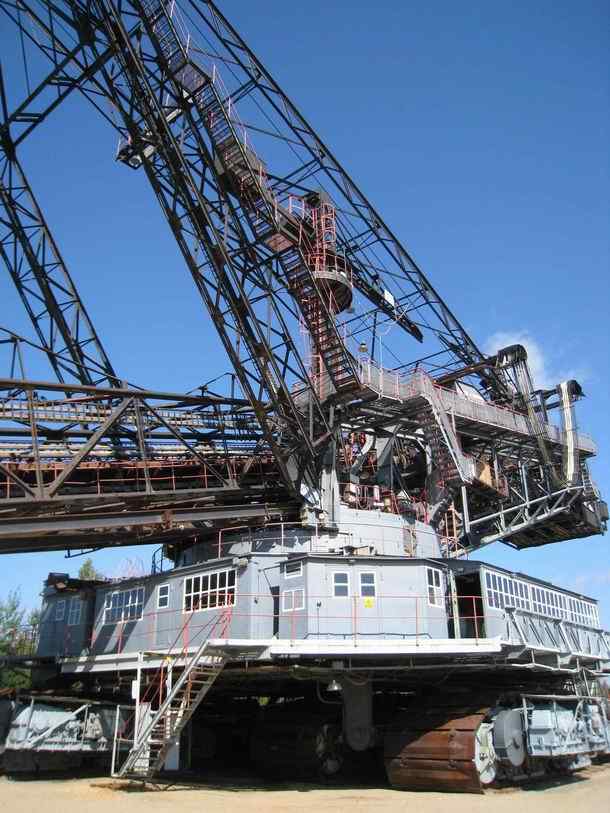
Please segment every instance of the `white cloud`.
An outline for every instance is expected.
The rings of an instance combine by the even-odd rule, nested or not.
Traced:
[[[485,353],[492,355],[501,349],[518,343],[526,349],[528,356],[528,363],[535,387],[550,388],[556,385],[560,379],[549,368],[549,363],[539,343],[526,331],[498,331],[488,338],[483,348]]]
[[[578,589],[582,588],[584,589],[594,587],[605,587],[610,585],[610,569],[601,570],[601,571],[584,572],[572,577],[571,583]]]

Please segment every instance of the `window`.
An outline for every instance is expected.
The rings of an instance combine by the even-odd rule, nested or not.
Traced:
[[[231,606],[235,605],[235,592],[236,570],[232,569],[185,578],[184,597],[184,612],[194,612],[212,609],[218,607]]]
[[[80,598],[72,598],[69,603],[68,612],[68,625],[74,626],[80,624],[81,620],[82,608],[82,603]]]
[[[166,609],[169,605],[169,599],[170,585],[168,584],[158,586],[157,595],[157,609]]]
[[[65,612],[66,600],[61,600],[56,603],[55,612],[55,621],[63,621],[65,617]]]
[[[516,595],[516,606],[521,609],[530,610],[529,588],[527,584],[523,582],[519,581],[515,581]]]
[[[489,606],[501,609],[508,607],[514,607],[555,619],[562,619],[585,626],[594,626],[598,623],[597,608],[593,603],[571,597],[554,590],[535,585],[530,585],[517,579],[485,571],[485,581]]]
[[[363,597],[375,597],[376,593],[375,572],[362,572],[360,575],[360,595]]]
[[[441,571],[431,568],[427,568],[428,598],[429,604],[435,606],[441,606],[443,595],[441,575]]]
[[[347,572],[335,572],[333,575],[333,593],[334,597],[349,597],[349,576]]]
[[[576,599],[570,597],[569,602],[569,620],[574,623],[579,623],[578,614],[578,603]]]
[[[295,611],[304,609],[304,593],[303,589],[296,589],[294,590],[287,590],[282,593],[282,605],[283,611]]]
[[[138,587],[133,589],[113,592],[106,595],[104,613],[104,623],[113,623],[138,620],[142,618],[143,614],[144,594],[144,587]]]
[[[496,573],[491,573],[491,588],[492,586],[491,594],[491,598],[490,603],[492,607],[500,607],[500,594],[498,591],[498,577]]]
[[[285,565],[284,570],[285,578],[294,578],[298,577],[302,575],[302,561],[292,562],[288,561]]]
[[[495,600],[494,593],[492,589],[492,574],[486,570],[485,577],[486,578],[487,596],[489,605],[493,607],[495,606]]]

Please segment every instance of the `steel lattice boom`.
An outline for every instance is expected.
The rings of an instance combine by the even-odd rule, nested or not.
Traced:
[[[444,536],[447,553],[459,553],[500,538],[519,547],[600,531],[605,523],[599,495],[590,481],[586,462],[595,445],[575,430],[573,405],[581,393],[572,381],[556,391],[535,391],[521,348],[509,348],[492,358],[484,357],[403,246],[245,42],[212,2],[147,0],[48,2],[44,0],[0,0],[0,8],[48,71],[12,113],[3,91],[1,254],[66,398],[42,403],[34,392],[53,388],[7,376],[0,415],[8,445],[32,456],[32,469],[2,463],[8,538],[23,512],[36,516],[44,535],[72,500],[99,513],[109,494],[81,473],[100,449],[122,473],[133,495],[120,494],[119,515],[136,494],[140,510],[182,504],[181,486],[157,486],[150,469],[168,467],[159,434],[178,443],[179,453],[207,483],[199,494],[188,486],[189,511],[201,498],[225,506],[227,494],[245,495],[259,513],[269,498],[275,512],[303,510],[302,520],[338,528],[341,504],[350,504],[357,489],[376,489],[372,503],[399,514],[422,514]],[[117,159],[130,171],[144,172],[231,364],[244,400],[213,403],[204,398],[187,414],[151,406],[156,396],[120,385],[16,156],[20,143],[74,92],[81,94],[120,135]],[[111,528],[136,526],[131,513],[116,524],[102,513],[93,526],[101,539]],[[392,326],[392,339],[393,369],[381,366],[382,338]],[[61,471],[50,474],[42,464],[44,455],[61,464]],[[548,411],[559,408],[562,429],[551,424]],[[81,444],[59,453],[50,440]],[[86,419],[82,413],[81,398],[91,399]],[[139,477],[126,473],[137,458]],[[247,455],[235,443],[252,443]],[[35,533],[34,525],[24,527],[24,537]],[[204,461],[200,442],[210,443]],[[194,403],[185,397],[179,411]]]

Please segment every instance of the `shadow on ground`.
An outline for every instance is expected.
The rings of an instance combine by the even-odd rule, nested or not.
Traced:
[[[211,772],[204,776],[189,774],[158,779],[153,782],[142,782],[130,780],[116,780],[106,779],[93,783],[93,786],[122,793],[169,792],[201,791],[252,792],[296,791],[304,793],[319,790],[330,790],[393,789],[384,781],[350,781],[321,783],[292,781],[273,781],[265,780],[249,772],[243,772]],[[547,776],[515,786],[498,787],[487,790],[486,794],[533,793],[585,783],[596,773],[610,769],[610,763],[597,765],[570,776]]]

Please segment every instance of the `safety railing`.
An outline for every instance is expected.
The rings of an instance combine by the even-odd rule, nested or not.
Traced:
[[[480,596],[458,596],[458,614],[454,617],[453,606],[437,588],[433,595],[392,594],[334,596],[307,593],[301,579],[286,580],[279,596],[274,598],[271,593],[246,593],[238,590],[229,597],[207,597],[208,606],[186,612],[175,609],[160,609],[145,613],[138,619],[107,624],[98,623],[92,633],[89,655],[133,653],[144,651],[177,655],[197,644],[205,630],[220,629],[219,621],[230,609],[230,620],[222,626],[223,634],[215,637],[256,640],[282,639],[291,641],[304,640],[347,640],[357,641],[390,640],[411,642],[418,646],[434,639],[462,638],[470,640],[475,645],[486,638],[484,614]],[[66,657],[82,655],[80,647],[70,651],[70,634],[67,630],[62,654]]]
[[[438,385],[423,371],[412,374],[405,374],[385,369],[367,357],[360,357],[358,364],[360,383],[374,391],[381,397],[404,401],[425,397],[428,387],[432,385],[440,398],[444,409],[456,418],[485,424],[519,434],[530,436],[531,430],[527,416],[508,407],[489,403]],[[578,446],[581,450],[596,454],[597,446],[587,433],[578,432]],[[563,444],[564,440],[562,430],[553,424],[544,424],[550,442]]]
[[[330,535],[321,531],[318,526],[304,528],[300,522],[287,522],[269,523],[259,529],[244,525],[228,527],[220,530],[215,540],[204,543],[205,547],[204,553],[206,562],[234,555],[244,555],[272,549],[274,553],[306,553],[327,552],[331,549],[341,549],[347,547],[358,549],[366,548],[371,550],[377,555],[397,555],[401,546],[403,553],[413,557],[417,555],[417,537],[440,538],[433,529],[420,527],[400,529],[402,535],[404,530],[408,531],[409,540],[405,541],[404,535],[398,538],[396,527],[389,528],[387,538],[378,522],[359,521],[357,534],[352,531],[339,531]],[[375,532],[366,532],[367,528],[375,529]],[[441,546],[444,539],[440,536]]]
[[[64,442],[53,442],[45,441],[38,444],[38,453],[42,466],[69,460],[81,450],[83,444]],[[146,444],[152,461],[173,460],[178,462],[193,461],[193,453],[184,446],[161,440],[154,440]],[[0,442],[0,461],[22,465],[32,461],[34,454],[34,448],[31,442]],[[258,441],[222,440],[222,454],[234,456],[256,453],[258,457],[265,458]],[[117,453],[110,443],[100,443],[88,454],[88,459],[111,460]],[[201,457],[216,457],[220,454],[213,441],[205,444],[192,444],[191,449]],[[126,440],[121,448],[129,463],[130,456],[137,458],[140,454],[137,445]]]
[[[187,489],[199,489],[220,488],[239,474],[248,457],[246,452],[226,459],[221,453],[210,455],[209,461],[190,458],[176,460],[165,458],[145,461],[139,460],[118,461],[99,459],[82,462],[62,484],[62,491],[72,490],[80,494],[95,495],[141,492],[146,492],[149,484],[153,492],[172,492]],[[10,461],[5,465],[27,483],[36,484],[36,466],[34,462],[22,462]],[[51,485],[64,469],[64,465],[57,461],[48,461],[39,467],[43,486]],[[22,496],[23,490],[20,485],[0,474],[0,499],[8,499]],[[269,474],[276,472],[275,463],[271,458],[260,456],[251,471]]]
[[[41,401],[34,401],[31,406],[25,401],[11,399],[0,401],[0,419],[29,422],[32,409],[38,421],[68,423],[104,423],[112,413],[114,407],[105,407],[95,404],[60,404]],[[163,408],[155,409],[156,413],[170,425],[217,429],[220,423],[227,429],[235,428],[244,431],[252,431],[258,429],[258,424],[254,421],[228,414],[208,413],[204,411],[187,409],[175,410]],[[128,410],[122,418],[122,423],[136,424],[135,412]],[[146,415],[141,418],[146,422]]]
[[[302,581],[296,578],[284,582],[280,594],[235,592],[229,599],[209,600],[215,605],[184,612],[174,609],[162,609],[145,613],[137,620],[97,625],[93,631],[90,647],[86,651],[67,627],[63,648],[59,645],[57,654],[67,658],[88,655],[155,653],[170,655],[178,660],[201,642],[202,637],[254,641],[282,640],[289,642],[321,640],[359,643],[402,642],[424,648],[435,641],[455,640],[476,647],[497,635],[508,644],[526,645],[541,649],[556,649],[561,652],[610,660],[610,642],[605,631],[565,621],[546,618],[538,614],[507,608],[501,616],[486,616],[480,595],[458,595],[454,601],[448,601],[442,592],[424,595],[392,594],[334,596],[308,593]]]
[[[134,746],[139,738],[146,738],[150,736],[150,721],[138,719],[138,713],[142,705],[157,709],[167,702],[172,691],[171,678],[172,660],[163,660],[151,679],[140,694],[136,707],[123,723],[119,725],[118,710],[115,727],[112,761],[113,775],[116,768],[116,762],[120,751]],[[226,607],[215,616],[209,617],[207,623],[199,627],[195,639],[190,642],[184,632],[190,621],[188,617],[180,627],[170,647],[170,651],[179,650],[178,659],[183,661],[182,666],[187,666],[188,659],[192,657],[190,668],[197,666],[193,662],[196,657],[191,655],[190,649],[193,645],[197,648],[196,658],[212,637],[226,637],[231,617],[231,609]]]
[[[329,547],[325,535],[320,536],[317,525],[314,529],[304,529],[300,522],[278,522],[266,524],[263,528],[257,529],[247,525],[226,527],[219,530],[216,542],[208,543],[206,547],[211,555],[208,560],[212,558],[224,558],[230,555],[243,555],[247,553],[255,553],[271,548],[277,553],[290,553],[301,551],[309,553],[327,551]],[[340,532],[336,535],[343,540],[351,536]]]
[[[507,607],[504,612],[505,630],[505,639],[518,644],[526,644],[536,647],[549,648],[576,655],[585,655],[599,658],[603,660],[610,660],[610,641],[603,630],[564,619],[546,616],[532,611],[514,607]]]
[[[165,556],[165,546],[161,545],[153,551],[151,559],[151,575],[158,575],[168,570],[173,566],[173,562]]]

